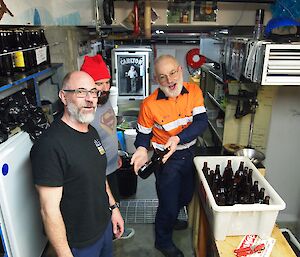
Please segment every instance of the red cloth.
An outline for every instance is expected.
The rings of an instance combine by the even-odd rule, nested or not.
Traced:
[[[82,65],[80,70],[85,72],[87,73],[96,81],[103,79],[110,79],[111,77],[109,70],[101,55],[99,54],[98,54],[94,56],[85,56],[84,59],[83,65]]]

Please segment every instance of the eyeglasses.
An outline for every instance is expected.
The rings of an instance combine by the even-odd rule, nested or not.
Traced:
[[[67,92],[73,93],[77,96],[75,97],[81,98],[85,98],[88,94],[89,92],[93,98],[97,98],[98,96],[99,91],[95,88],[90,89],[92,90],[83,89],[85,88],[80,88],[78,89],[65,89],[62,91]]]
[[[169,79],[168,78],[172,80],[173,79],[175,79],[177,75],[179,70],[179,65],[177,68],[171,71],[168,75],[166,74],[162,74],[158,76],[158,80],[161,82],[165,82]]]

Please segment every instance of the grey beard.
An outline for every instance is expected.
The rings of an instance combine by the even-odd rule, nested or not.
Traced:
[[[89,124],[94,120],[96,109],[95,110],[93,113],[87,114],[83,114],[81,113],[79,108],[74,104],[70,102],[69,104],[68,102],[67,108],[69,112],[71,117],[77,121],[83,124]]]

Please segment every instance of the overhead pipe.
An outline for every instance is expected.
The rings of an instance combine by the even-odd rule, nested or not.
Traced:
[[[144,20],[144,24],[145,38],[150,39],[151,37],[151,2],[150,0],[146,0],[145,3]]]

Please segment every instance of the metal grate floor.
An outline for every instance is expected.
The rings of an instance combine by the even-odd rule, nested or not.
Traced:
[[[121,200],[120,203],[120,210],[124,220],[126,224],[134,223],[143,224],[154,223],[155,219],[156,212],[158,205],[158,199],[148,199],[144,200],[138,199],[140,200]],[[181,209],[179,215],[178,214],[178,219],[187,220],[187,213],[186,208],[182,208],[184,209]]]

